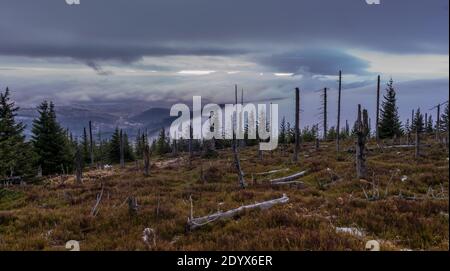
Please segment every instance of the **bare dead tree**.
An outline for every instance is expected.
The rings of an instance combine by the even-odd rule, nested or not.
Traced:
[[[415,157],[417,160],[420,156],[420,133],[418,127],[416,127],[415,132]]]
[[[99,160],[100,168],[103,169],[103,164],[104,166],[103,159],[103,146],[101,134],[100,127],[98,130],[99,149],[99,154],[100,158]]]
[[[90,157],[91,167],[95,166],[94,165],[94,144],[92,132],[92,123],[93,122],[89,121],[89,129],[90,145]]]
[[[380,99],[380,75],[378,75],[377,80],[377,93],[376,110],[376,142],[379,143],[379,123]]]
[[[327,118],[327,88],[324,88],[322,97],[323,99],[323,135],[323,140],[326,140],[327,138],[328,127]]]
[[[440,120],[440,108],[441,104],[437,105],[437,119],[436,136],[436,141],[439,142],[440,140],[440,131],[441,127]]]
[[[241,89],[241,105],[243,108],[244,104],[244,89]],[[243,125],[245,121],[244,119],[245,117],[241,111],[240,118],[240,125]],[[240,147],[245,147],[246,144],[245,139],[241,139],[240,142]],[[243,129],[245,127],[242,127],[242,131]]]
[[[178,143],[176,137],[177,137],[176,135],[176,131],[175,133],[172,144],[172,154],[174,157],[178,156]]]
[[[83,159],[81,151],[79,146],[77,146],[76,151],[75,163],[76,181],[79,184],[83,183],[82,182],[82,175]]]
[[[299,88],[296,88],[295,91],[295,144],[293,160],[295,162],[299,161],[298,160],[298,158],[300,146],[300,127],[299,123],[300,119],[300,92]]]
[[[446,104],[450,101],[446,101],[444,102],[439,104],[429,109],[430,110],[432,110],[437,109],[436,122],[436,129],[435,138],[437,142],[441,142],[440,132],[442,127],[441,122],[441,114],[440,112],[441,106]],[[448,130],[450,129],[447,129],[447,138],[448,136]],[[448,125],[447,126],[448,128]]]
[[[365,179],[367,174],[366,161],[366,154],[367,150],[366,147],[367,137],[369,133],[368,118],[368,114],[366,108],[361,112],[361,106],[362,105],[358,104],[358,114],[356,126],[356,133],[357,137],[356,142],[356,167],[357,177],[361,179]]]
[[[245,188],[246,184],[244,178],[244,174],[241,167],[239,155],[238,144],[239,144],[237,138],[236,131],[238,116],[236,111],[236,115],[235,122],[233,122],[233,140],[232,144],[233,152],[234,164],[237,172],[239,185],[241,188]],[[237,105],[238,100],[237,97],[237,84],[235,87],[235,104]]]
[[[145,143],[143,156],[144,160],[144,176],[149,176],[150,164],[150,149],[147,143],[146,145]]]
[[[124,156],[124,138],[122,129],[120,130],[119,139],[120,143],[119,141],[120,157],[120,167],[123,168],[125,167]]]
[[[192,165],[193,151],[193,136],[192,121],[190,121],[189,132],[188,146],[189,158],[189,167],[193,166]]]
[[[337,119],[336,138],[336,146],[337,156],[339,159],[340,143],[340,127],[341,109],[341,100],[342,82],[342,71],[339,71],[339,78],[338,97],[338,106]]]

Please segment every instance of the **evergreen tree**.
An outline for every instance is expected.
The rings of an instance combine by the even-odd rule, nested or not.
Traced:
[[[117,126],[116,128],[113,134],[112,134],[110,142],[109,141],[107,149],[108,157],[108,161],[113,164],[121,163],[120,162],[120,155],[121,137],[122,139],[124,155],[124,161],[126,162],[130,162],[135,160],[135,155],[133,151],[133,148],[130,143],[128,139],[128,135],[120,129]]]
[[[448,131],[449,127],[449,104],[447,103],[445,108],[442,114],[441,113],[440,127],[441,125],[440,129],[443,133],[444,132]]]
[[[337,135],[336,129],[333,125],[332,127],[330,127],[327,133],[327,140],[331,140],[330,141],[335,139]]]
[[[156,142],[155,149],[156,154],[161,155],[170,152],[170,144],[169,139],[165,132],[165,130],[166,129],[162,128],[159,134],[158,138]]]
[[[433,120],[431,115],[429,115],[428,118],[426,126],[426,133],[433,133]]]
[[[126,162],[130,162],[135,160],[135,158],[134,154],[133,149],[128,139],[128,137],[127,133],[123,133],[124,154],[124,159]]]
[[[398,109],[396,105],[396,93],[393,84],[392,78],[387,85],[386,94],[382,103],[381,116],[379,127],[379,132],[380,138],[392,138],[395,136],[400,137],[403,132],[401,127],[401,123],[399,119],[398,113]]]
[[[414,132],[423,133],[425,130],[425,128],[424,117],[422,113],[421,115],[420,108],[418,108],[415,114],[414,119]]]
[[[285,140],[287,144],[292,144],[294,140],[294,132],[292,127],[291,129],[291,125],[290,122],[287,122],[286,127],[286,137],[285,135],[286,139]]]
[[[90,144],[86,129],[86,127],[84,127],[83,132],[83,139],[81,143],[82,152],[82,156],[83,158],[84,164],[89,164],[90,162],[90,157],[89,146]]]
[[[34,151],[37,156],[37,165],[41,166],[43,175],[61,173],[62,169],[73,168],[73,151],[70,146],[68,138],[64,131],[60,126],[56,119],[56,114],[54,108],[54,103],[45,101],[38,107],[39,117],[33,121],[32,134],[32,142]]]
[[[317,132],[315,124],[311,129],[309,126],[304,127],[301,133],[303,143],[304,142],[311,142],[315,141],[315,140],[317,136]]]
[[[411,128],[410,121],[408,118],[406,121],[405,127],[405,131],[408,135],[411,131]]]
[[[111,137],[111,139],[108,145],[108,159],[110,163],[115,164],[119,163],[120,161],[120,150],[121,140],[120,131],[118,127],[117,126],[114,132]]]
[[[145,134],[142,134],[142,136],[139,129],[138,131],[135,142],[135,155],[137,159],[142,159],[143,157],[143,153],[145,145]]]
[[[281,122],[280,127],[278,143],[281,144],[285,144],[286,142],[286,124],[285,117],[283,117]]]
[[[7,87],[5,92],[0,94],[0,177],[12,175],[18,176],[29,175],[32,171],[32,165],[33,155],[30,144],[25,142],[25,137],[23,134],[25,127],[22,123],[18,123],[15,121],[16,113],[20,107],[16,107],[14,102],[10,100],[10,92]]]

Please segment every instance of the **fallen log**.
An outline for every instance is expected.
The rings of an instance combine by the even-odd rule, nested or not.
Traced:
[[[273,179],[268,181],[273,185],[281,183],[284,183],[293,181],[305,175],[308,171],[309,170],[305,170],[300,172],[299,172],[295,174],[289,176]]]
[[[229,210],[224,212],[219,211],[210,215],[196,218],[192,216],[193,211],[191,205],[191,216],[187,222],[187,230],[193,230],[197,228],[205,225],[212,222],[222,219],[231,218],[247,210],[256,209],[261,209],[261,210],[270,208],[276,204],[280,204],[287,203],[290,199],[285,194],[280,198],[253,204],[242,206],[238,208]]]
[[[305,182],[297,181],[288,181],[286,182],[282,182],[272,183],[272,185],[294,185],[292,184],[298,185],[302,188],[303,188],[305,184],[303,183]]]
[[[289,171],[289,168],[286,168],[282,169],[272,170],[270,171],[258,173],[254,173],[254,175],[261,176],[274,174],[280,172]]]

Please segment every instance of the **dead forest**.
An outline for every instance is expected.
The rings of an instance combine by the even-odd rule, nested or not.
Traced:
[[[341,119],[341,105],[346,93],[342,88],[342,73],[339,72],[337,112],[329,112],[328,88],[319,91],[323,102],[320,118],[314,127],[304,127],[301,122],[301,87],[292,91],[292,102],[295,107],[294,126],[282,119],[279,131],[278,148],[272,151],[259,151],[259,139],[207,140],[170,139],[164,129],[152,142],[143,130],[138,133],[135,140],[128,139],[125,131],[118,129],[110,140],[94,134],[90,120],[81,140],[73,138],[69,131],[61,131],[71,154],[64,161],[44,166],[40,157],[34,158],[31,173],[9,163],[0,176],[0,250],[66,250],[66,241],[78,240],[81,250],[366,250],[366,241],[375,240],[382,250],[448,250],[449,238],[448,202],[449,176],[448,145],[449,141],[448,100],[432,108],[414,109],[405,124],[398,119],[394,84],[391,79],[384,92],[378,76],[376,94],[376,112],[369,112],[359,104],[353,105],[356,120],[351,128],[347,120]],[[235,102],[244,104],[244,90],[239,94],[237,85],[234,90]],[[39,156],[39,139],[36,135],[32,140],[35,156]],[[337,125],[329,127],[330,119]],[[372,114],[376,120],[372,126]]]

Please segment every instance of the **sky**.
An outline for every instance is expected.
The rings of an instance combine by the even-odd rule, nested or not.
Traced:
[[[67,5],[65,0],[1,0],[0,5],[0,90],[9,86],[17,103],[23,107],[35,106],[46,98],[60,105],[103,102],[148,102],[149,107],[168,107],[179,102],[192,103],[192,96],[200,94],[205,101],[217,103],[232,103],[235,83],[244,91],[246,101],[279,101],[282,115],[292,116],[294,88],[300,87],[304,125],[318,122],[320,107],[320,90],[327,86],[330,94],[330,113],[335,108],[338,70],[343,71],[343,94],[344,118],[353,118],[358,102],[373,112],[377,74],[381,74],[383,87],[389,79],[393,78],[398,98],[399,111],[403,119],[409,116],[410,109],[420,107],[427,109],[438,103],[448,100],[449,74],[448,30],[449,0],[381,0],[380,5],[368,5],[365,0],[135,0],[81,0],[79,5]]]

